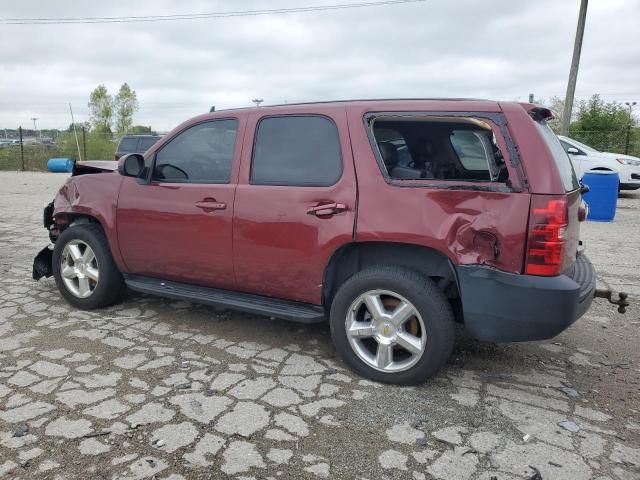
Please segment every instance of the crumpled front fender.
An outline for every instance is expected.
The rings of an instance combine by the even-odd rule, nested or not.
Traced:
[[[116,227],[116,215],[118,194],[123,177],[116,172],[108,172],[85,175],[81,175],[70,177],[57,194],[54,200],[53,218],[59,231],[65,230],[74,218],[81,217],[90,218],[100,224],[106,236],[114,260],[120,271],[126,271],[118,246]]]

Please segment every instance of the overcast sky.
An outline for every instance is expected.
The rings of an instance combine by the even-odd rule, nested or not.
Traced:
[[[211,105],[222,108],[250,105],[251,98],[262,97],[266,104],[334,99],[393,97],[473,97],[526,100],[531,91],[538,97],[564,96],[576,26],[579,0],[483,0],[429,0],[417,3],[308,13],[148,23],[73,25],[0,25],[0,127],[32,126],[31,117],[38,117],[38,127],[65,127],[69,125],[68,101],[72,103],[77,121],[88,120],[88,92],[102,83],[113,93],[125,80],[137,92],[140,108],[133,121],[165,132],[191,116],[207,111]],[[640,101],[640,0],[592,0],[589,6],[577,92],[579,98],[599,93],[607,100]],[[77,17],[175,14],[350,3],[358,0],[240,0],[196,1],[145,0],[119,1],[27,0],[1,3],[0,18]]]

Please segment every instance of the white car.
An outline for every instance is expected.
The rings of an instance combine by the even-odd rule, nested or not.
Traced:
[[[619,187],[620,190],[633,190],[640,189],[640,158],[622,154],[603,152],[597,150],[573,139],[563,136],[558,136],[559,140],[571,160],[578,178],[582,178],[585,173],[592,170],[604,170],[615,171],[618,173],[620,182]]]

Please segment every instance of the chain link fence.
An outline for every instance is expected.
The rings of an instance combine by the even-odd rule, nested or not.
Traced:
[[[77,133],[77,144],[75,132],[57,132],[55,138],[35,135],[30,131],[31,136],[20,135],[20,129],[16,130],[15,136],[0,139],[0,170],[14,170],[43,171],[47,169],[47,161],[51,158],[69,158],[75,160],[79,160],[78,144],[82,160],[113,160],[118,141],[114,135],[88,131],[88,129],[78,128]]]
[[[640,128],[629,128],[629,129],[609,131],[590,131],[570,130],[569,138],[570,137],[599,151],[632,155],[640,157]]]
[[[33,131],[28,132],[31,136],[22,136],[21,140],[18,128],[14,137],[6,138],[0,138],[0,170],[20,170],[43,171],[47,169],[47,161],[51,158],[69,158],[75,160],[79,159],[78,146],[79,144],[82,160],[113,160],[119,138],[107,133],[93,132],[85,128],[78,128],[77,133],[77,143],[74,131],[57,132],[54,138],[39,136],[33,136]],[[572,130],[569,136],[574,139],[600,151],[626,154],[640,157],[640,128],[629,128],[629,129],[609,131],[588,131]]]

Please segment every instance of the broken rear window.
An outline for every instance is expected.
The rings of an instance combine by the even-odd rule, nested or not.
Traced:
[[[497,144],[495,134],[488,123],[469,117],[425,117],[404,115],[396,117],[378,117],[373,124],[373,132],[377,148],[388,176],[392,179],[400,180],[431,179],[494,182],[506,182],[509,178],[503,155]]]

